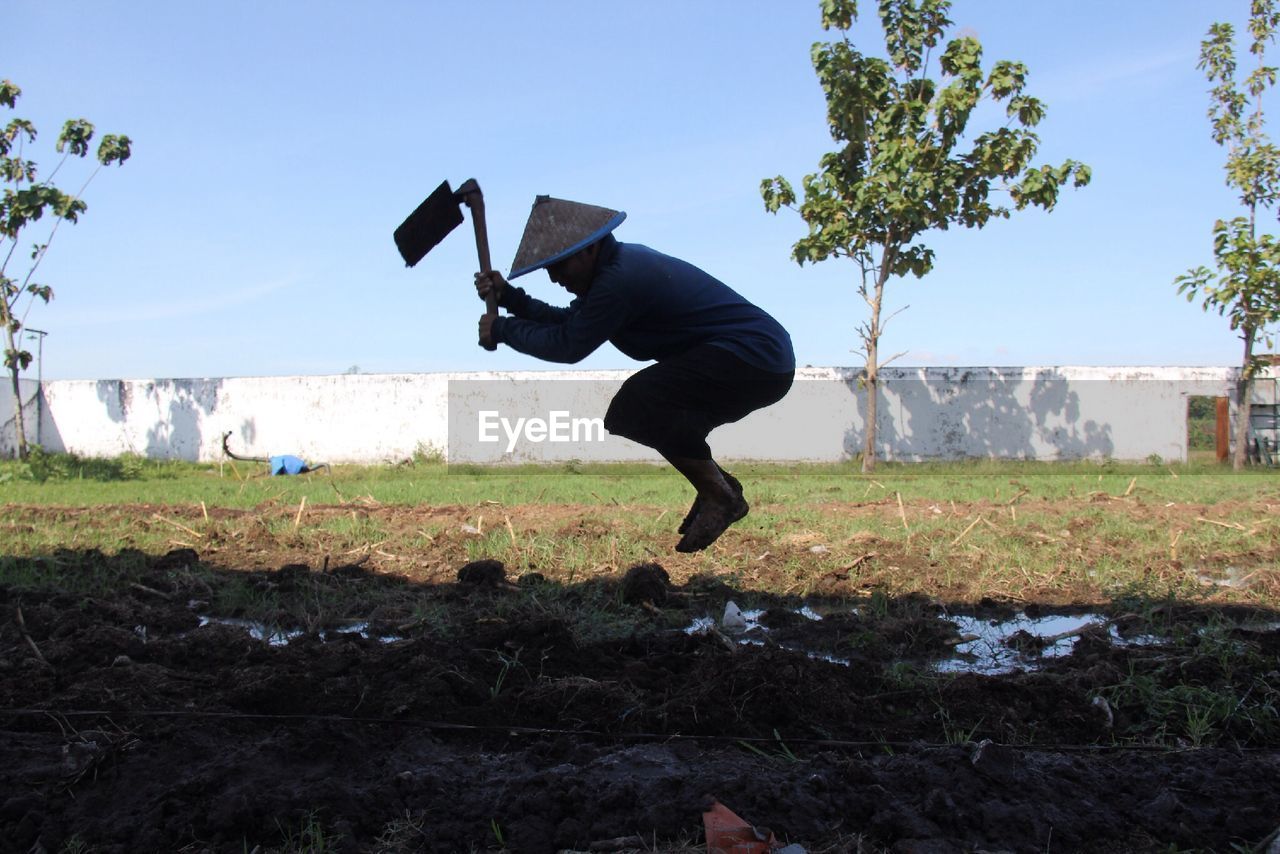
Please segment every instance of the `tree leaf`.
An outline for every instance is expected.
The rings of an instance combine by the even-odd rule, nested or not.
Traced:
[[[82,118],[66,121],[56,143],[56,149],[59,153],[66,152],[74,156],[83,157],[88,153],[89,145],[94,133],[94,126],[87,120]]]
[[[16,102],[21,93],[21,89],[9,80],[5,79],[0,81],[0,104],[12,108],[16,107]]]

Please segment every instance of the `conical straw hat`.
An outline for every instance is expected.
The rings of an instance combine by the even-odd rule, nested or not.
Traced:
[[[512,279],[564,259],[604,237],[622,223],[626,216],[625,212],[541,195],[536,198],[508,277]]]

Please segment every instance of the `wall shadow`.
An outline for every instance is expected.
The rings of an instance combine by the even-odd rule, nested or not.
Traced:
[[[1029,378],[1020,372],[979,369],[930,369],[882,373],[877,403],[877,443],[882,459],[909,461],[974,458],[1029,459],[1061,459],[1108,458],[1114,453],[1113,424],[1083,417],[1080,394],[1072,388],[1073,382],[1052,370],[1040,370]],[[854,374],[844,382],[853,398],[858,422],[845,433],[844,446],[850,457],[863,452],[867,411],[866,391],[859,384],[861,374]]]
[[[206,419],[217,411],[220,393],[223,383],[222,379],[163,379],[142,383],[133,383],[117,380],[100,380],[95,383],[95,393],[108,419],[127,431],[130,422],[136,423],[147,417],[140,409],[152,409],[156,412],[145,432],[142,446],[134,451],[149,458],[198,460],[204,440],[202,426]]]
[[[157,402],[167,400],[167,411],[146,434],[146,456],[150,458],[198,460],[202,442],[201,425],[204,419],[215,413],[222,384],[221,379],[176,379],[155,381],[146,385],[146,394]]]

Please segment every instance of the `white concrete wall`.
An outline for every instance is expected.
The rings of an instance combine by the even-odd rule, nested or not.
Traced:
[[[1223,368],[1057,368],[889,368],[882,371],[877,420],[877,443],[880,459],[904,461],[969,458],[1034,459],[1044,460],[1095,459],[1143,460],[1155,453],[1165,460],[1186,460],[1186,411],[1188,395],[1232,395],[1235,370]],[[772,444],[776,435],[788,432],[801,447],[813,451],[790,458],[827,460],[852,457],[862,451],[867,397],[858,384],[859,371],[851,369],[809,369],[781,406],[760,415],[774,424],[767,434]],[[727,456],[755,457],[762,432],[746,422],[723,428]]]
[[[230,446],[235,453],[251,456],[292,454],[317,462],[368,462],[411,457],[418,443],[443,445],[448,374],[398,374],[206,379],[68,381],[46,382],[45,395],[50,415],[41,443],[48,449],[98,456],[134,453],[151,458],[213,461],[222,458],[221,436],[231,431]]]
[[[45,382],[41,443],[46,449],[103,457],[133,452],[147,457],[210,461],[221,459],[221,435],[230,430],[232,451],[251,456],[294,454],[314,463],[401,461],[423,448],[449,452],[451,461],[553,461],[609,459],[658,459],[647,449],[616,439],[603,443],[522,443],[513,454],[495,446],[477,450],[474,431],[479,412],[499,406],[530,417],[546,412],[547,400],[569,400],[575,416],[602,417],[613,392],[629,371],[356,375],[203,379],[68,381]],[[1186,396],[1233,394],[1234,368],[1055,368],[887,368],[882,371],[878,442],[883,459],[908,461],[969,457],[1048,459],[1106,458],[1141,461],[1154,453],[1169,461],[1186,458]],[[800,369],[795,385],[783,402],[715,432],[710,439],[717,458],[789,461],[837,461],[857,455],[863,444],[865,394],[858,386],[859,370],[842,368]]]

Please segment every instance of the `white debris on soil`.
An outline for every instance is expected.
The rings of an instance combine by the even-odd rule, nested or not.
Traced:
[[[745,632],[747,626],[747,622],[742,613],[738,605],[732,601],[726,603],[723,616],[721,621],[721,625],[725,631],[737,633]]]
[[[1099,695],[1094,697],[1092,701],[1092,705],[1100,710],[1105,717],[1106,725],[1106,729],[1111,729],[1114,724],[1114,715],[1110,706],[1106,698]]]

